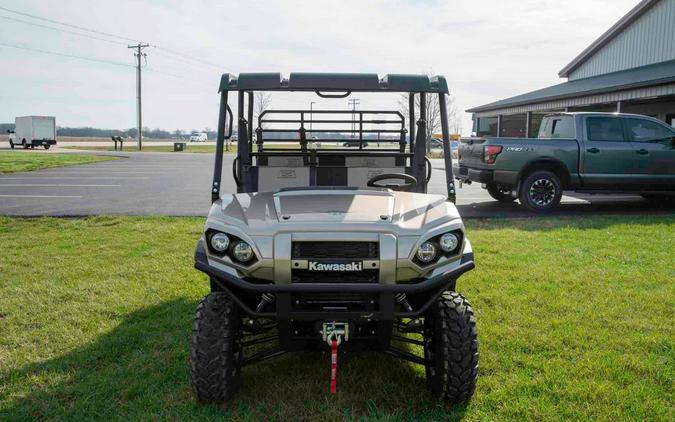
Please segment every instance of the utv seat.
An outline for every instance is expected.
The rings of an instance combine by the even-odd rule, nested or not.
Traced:
[[[301,187],[310,187],[310,167],[305,165],[305,160],[302,155],[292,155],[285,153],[281,153],[278,155],[273,155],[262,157],[258,157],[257,163],[258,185],[258,191],[275,191],[282,188]]]

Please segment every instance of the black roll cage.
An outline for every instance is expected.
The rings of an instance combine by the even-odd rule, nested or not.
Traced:
[[[417,180],[427,180],[426,143],[425,139],[427,119],[427,95],[438,95],[440,111],[447,193],[448,200],[455,203],[455,189],[452,172],[451,149],[446,106],[446,92],[442,90],[429,91],[395,90],[408,93],[410,127],[406,129],[404,116],[398,111],[382,110],[266,110],[258,117],[258,124],[255,130],[257,151],[253,152],[254,91],[279,91],[275,88],[257,87],[253,89],[238,87],[234,89],[221,89],[215,161],[211,194],[213,203],[219,199],[222,174],[222,164],[225,140],[231,138],[233,129],[233,114],[228,102],[230,92],[237,92],[238,110],[237,156],[234,164],[233,175],[237,183],[237,192],[250,192],[252,185],[250,173],[254,157],[258,160],[270,155],[301,156],[306,163],[315,164],[317,156],[337,155],[391,157],[402,159],[411,159],[410,172]],[[323,149],[319,151],[307,148],[312,141],[311,134],[335,132],[335,130],[313,129],[313,124],[355,122],[356,127],[348,130],[340,129],[340,133],[353,133],[355,139],[322,139],[318,141],[343,141],[359,143],[359,151]],[[363,150],[364,142],[373,140],[364,138],[364,134],[396,134],[399,147],[394,149]],[[311,90],[322,98],[345,97],[353,91],[344,87],[332,86],[328,88]],[[266,147],[265,141],[300,143],[300,150],[277,149]],[[357,115],[359,120],[339,120],[314,119],[314,115],[322,116],[327,114],[340,115],[344,114]],[[298,129],[265,129],[265,123],[299,124]],[[273,133],[298,133],[299,139],[274,138]],[[393,128],[364,129],[364,123],[375,125],[397,125]],[[395,120],[367,118],[372,115],[395,116]],[[426,183],[418,183],[417,192],[426,192]],[[296,118],[270,118],[277,115],[296,115]],[[376,89],[360,89],[359,92],[380,92]],[[416,114],[415,95],[419,96],[419,106]],[[309,91],[310,89],[286,89],[290,91]]]

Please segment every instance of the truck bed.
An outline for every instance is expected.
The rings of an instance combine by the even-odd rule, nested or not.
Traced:
[[[506,186],[515,186],[519,172],[531,162],[542,160],[549,160],[559,162],[566,166],[571,175],[578,173],[578,167],[580,147],[579,141],[573,138],[565,139],[518,138],[502,137],[474,137],[461,139],[459,147],[459,155],[458,164],[454,170],[454,176],[461,180],[471,180],[486,183],[497,182]],[[486,146],[501,146],[502,150],[497,156],[494,164],[485,163],[484,152]],[[473,177],[468,176],[473,172]]]

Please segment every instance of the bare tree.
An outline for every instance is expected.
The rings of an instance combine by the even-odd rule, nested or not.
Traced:
[[[441,132],[441,111],[439,102],[439,98],[437,94],[427,94],[426,99],[426,132],[425,136],[426,142],[426,152],[430,152],[431,145],[430,141],[433,135]],[[455,96],[445,95],[446,105],[446,109],[448,116],[449,131],[452,133],[460,133],[461,129],[461,119],[455,103]],[[408,120],[409,104],[408,93],[400,95],[399,104],[399,110]],[[420,102],[420,96],[415,94],[415,108],[416,118],[419,118]],[[417,122],[408,122],[409,127]]]
[[[270,108],[272,102],[271,98],[271,94],[268,92],[259,91],[254,93],[254,121],[258,121],[259,118],[262,113]],[[254,124],[252,121],[250,124]]]

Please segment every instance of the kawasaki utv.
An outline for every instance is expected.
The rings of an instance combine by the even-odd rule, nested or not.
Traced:
[[[192,389],[199,400],[205,402],[230,400],[242,384],[241,368],[288,352],[331,351],[330,390],[334,393],[338,352],[376,351],[424,366],[429,387],[435,395],[450,402],[465,402],[472,396],[477,378],[478,346],[474,313],[468,301],[455,291],[457,278],[474,267],[473,252],[456,208],[446,108],[447,83],[443,76],[412,75],[340,74],[291,73],[287,79],[276,73],[224,74],[220,86],[220,109],[210,212],[195,252],[195,267],[209,276],[211,293],[200,302],[194,319],[190,354]],[[353,93],[407,93],[409,104],[408,127],[404,115],[397,110],[266,110],[254,120],[255,91],[310,91],[323,98],[344,98]],[[447,196],[426,193],[432,168],[425,156],[427,105],[434,95],[440,104],[446,175]],[[220,194],[224,141],[232,136],[233,114],[228,102],[235,92],[238,106],[237,154],[231,166],[237,193]],[[356,139],[359,148],[343,145]]]

